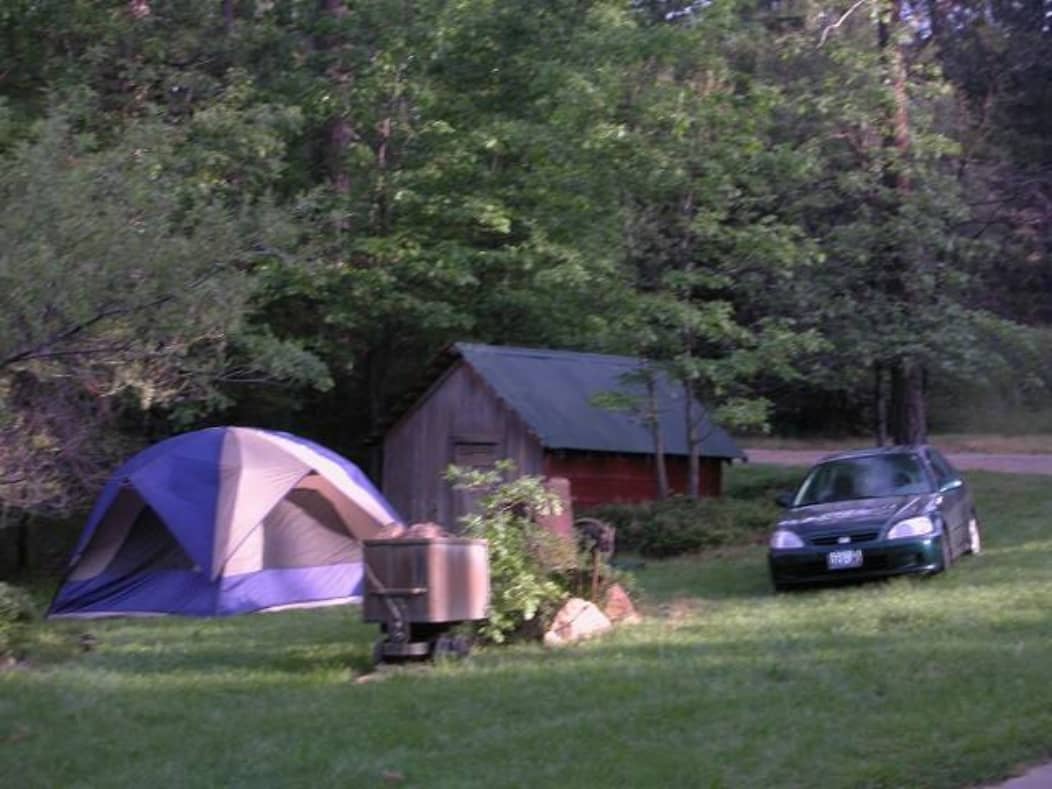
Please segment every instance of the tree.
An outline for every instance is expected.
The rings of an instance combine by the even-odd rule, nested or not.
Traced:
[[[964,128],[958,121],[956,94],[939,68],[924,12],[893,2],[851,5],[850,14],[820,14],[811,6],[800,29],[775,28],[779,54],[761,67],[777,73],[796,110],[783,116],[780,136],[811,157],[811,190],[795,202],[792,209],[822,251],[807,279],[785,294],[832,343],[810,380],[871,401],[875,439],[913,444],[927,435],[926,393],[935,377],[976,364],[975,344],[986,335],[980,328],[993,317],[983,299],[989,248],[972,238],[974,215],[959,181]]]
[[[312,189],[299,204],[305,244],[274,277],[270,316],[275,325],[310,336],[339,376],[331,397],[355,416],[332,428],[351,439],[379,431],[404,392],[420,380],[421,370],[442,346],[457,339],[582,348],[602,346],[622,295],[616,252],[604,246],[618,220],[598,175],[609,168],[594,147],[601,125],[588,86],[597,49],[587,37],[606,29],[607,22],[571,5],[544,4],[527,12],[502,4],[417,3],[391,23],[397,3],[358,4],[353,15],[354,81],[326,89],[331,99],[347,102],[357,133],[345,160],[351,186],[342,196],[329,189]],[[307,312],[325,317],[305,325],[297,315]],[[320,111],[306,110],[307,126],[316,125]]]
[[[618,164],[624,251],[632,289],[637,295],[633,320],[626,322],[635,351],[684,385],[684,421],[689,453],[688,495],[698,496],[701,444],[709,428],[704,419],[741,429],[764,427],[769,403],[751,386],[761,374],[793,377],[795,357],[817,348],[817,336],[797,330],[781,311],[756,313],[749,287],[770,286],[793,275],[814,251],[790,216],[782,218],[777,183],[800,166],[795,153],[769,137],[779,97],[765,86],[731,70],[736,44],[724,44],[738,17],[712,8],[694,25],[665,25],[662,34],[665,46],[634,67],[631,101],[623,100],[626,137],[623,160]],[[693,405],[698,398],[712,409],[704,417]]]
[[[157,124],[145,123],[128,128],[123,146],[98,151],[59,114],[44,123],[36,140],[20,143],[10,157],[0,161],[0,492],[5,501],[16,506],[61,508],[80,500],[123,446],[118,433],[109,438],[122,413],[217,402],[219,380],[280,379],[324,383],[324,374],[314,358],[263,333],[252,334],[246,320],[254,285],[251,271],[265,236],[252,216],[235,212],[212,200],[193,202],[184,179],[172,171],[172,155],[181,140]],[[267,208],[256,206],[265,225]]]

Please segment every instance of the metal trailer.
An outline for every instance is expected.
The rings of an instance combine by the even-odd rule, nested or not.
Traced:
[[[363,541],[363,559],[365,574],[364,621],[371,623],[380,623],[384,636],[374,645],[374,663],[451,655],[465,656],[470,646],[466,638],[449,633],[455,625],[486,619],[490,593],[488,547],[485,540],[450,537],[435,538],[381,539]]]

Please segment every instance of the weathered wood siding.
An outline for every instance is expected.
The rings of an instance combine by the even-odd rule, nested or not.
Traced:
[[[441,476],[450,463],[485,465],[495,459],[510,458],[522,473],[543,474],[543,450],[517,415],[508,409],[474,371],[462,362],[457,362],[386,435],[384,445],[382,491],[406,522],[434,521],[449,529],[456,529],[458,517],[471,505],[468,497],[453,490]]]
[[[545,454],[544,471],[545,476],[565,477],[570,480],[574,510],[582,510],[602,503],[647,501],[657,498],[657,487],[652,456],[558,451],[550,451]],[[702,458],[699,484],[701,496],[719,496],[722,488],[722,459]],[[666,464],[672,492],[687,493],[688,461],[682,457],[666,457]]]

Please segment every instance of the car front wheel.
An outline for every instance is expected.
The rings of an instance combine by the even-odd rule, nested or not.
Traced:
[[[950,569],[953,562],[952,548],[949,533],[945,529],[940,540],[941,549],[942,565],[941,570],[944,572]]]

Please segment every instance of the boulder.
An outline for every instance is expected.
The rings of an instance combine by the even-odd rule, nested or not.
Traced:
[[[435,522],[422,522],[410,525],[401,536],[402,539],[436,539],[447,538],[453,535]]]
[[[572,598],[557,613],[549,630],[544,636],[544,644],[550,647],[564,645],[608,631],[612,626],[610,619],[594,604],[580,598]]]
[[[413,540],[438,539],[447,538],[454,536],[438,524],[431,522],[414,523],[407,527],[393,522],[382,527],[377,535],[371,538],[377,540],[396,540],[400,539]]]
[[[639,614],[626,591],[620,584],[614,584],[607,590],[603,608],[605,614],[614,624],[632,624],[637,623],[642,620]]]

